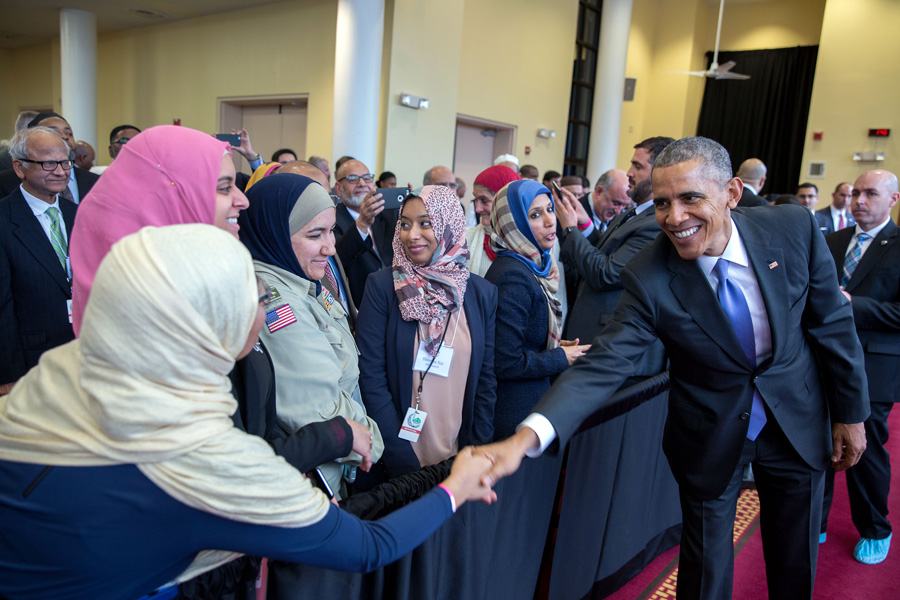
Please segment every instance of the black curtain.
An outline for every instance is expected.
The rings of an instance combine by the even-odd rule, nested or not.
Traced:
[[[751,75],[751,80],[707,80],[696,134],[718,141],[729,151],[735,171],[746,158],[759,158],[767,165],[768,171],[765,193],[794,193],[798,184],[817,56],[818,46],[746,51],[719,52],[719,64],[732,60],[736,62],[733,72]],[[711,63],[713,52],[707,52],[707,59]]]

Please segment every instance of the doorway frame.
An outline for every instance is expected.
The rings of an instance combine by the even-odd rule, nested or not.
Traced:
[[[497,131],[497,137],[494,142],[494,157],[506,153],[515,155],[517,132],[517,126],[512,124],[476,117],[471,115],[457,114],[456,121],[456,127],[454,131],[453,166],[454,171],[456,167],[455,162],[456,158],[457,140],[456,133],[460,124],[472,127],[479,127],[483,129],[492,129]],[[498,152],[497,148],[502,145],[508,146],[503,152]]]
[[[235,110],[239,111],[241,107],[277,104],[290,104],[299,106],[301,105],[305,106],[308,112],[309,100],[309,93],[300,93],[296,94],[284,94],[240,96],[217,97],[217,124],[219,132],[224,132],[226,122],[229,116],[234,114]]]

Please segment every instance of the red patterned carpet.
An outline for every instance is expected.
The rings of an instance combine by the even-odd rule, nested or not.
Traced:
[[[829,520],[828,539],[819,549],[814,600],[885,600],[900,597],[900,537],[895,536],[889,556],[884,562],[877,565],[863,565],[852,559],[852,551],[859,537],[851,520],[845,478],[840,472],[836,478],[833,504]],[[757,600],[766,598],[768,594],[758,521],[759,504],[755,491],[745,490],[739,501],[734,536],[736,552],[733,600]],[[660,556],[638,575],[613,595],[608,600],[651,600],[674,599],[677,574],[678,547]],[[893,409],[889,420],[892,436],[887,445],[892,457],[892,481],[889,508],[894,524],[900,523],[900,469],[897,458],[900,454],[900,409]]]

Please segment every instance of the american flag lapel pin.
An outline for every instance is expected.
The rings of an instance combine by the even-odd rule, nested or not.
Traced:
[[[769,262],[768,267],[770,270],[775,268],[778,266],[778,262],[776,261],[774,261],[770,263]]]

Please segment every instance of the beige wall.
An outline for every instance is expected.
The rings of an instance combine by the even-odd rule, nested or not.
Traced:
[[[618,160],[620,169],[627,166],[635,143],[654,135],[668,135],[676,138],[695,134],[705,82],[702,78],[670,73],[666,71],[703,70],[706,66],[705,52],[714,49],[718,6],[711,6],[703,0],[634,0],[626,70],[626,76],[637,78],[635,101],[624,103]],[[720,46],[721,50],[746,50],[818,44],[826,0],[773,0],[725,5]],[[740,64],[734,69],[740,73]]]
[[[172,122],[177,116],[183,125],[210,132],[217,130],[217,97],[309,93],[307,147],[312,153],[331,156],[336,5],[332,0],[293,0],[259,9],[251,9],[103,35],[98,38],[98,140],[106,140],[112,127],[127,122],[143,128]],[[48,103],[65,113],[59,105],[59,43],[54,43],[13,51],[13,106],[3,105],[6,118],[0,125],[11,129],[17,107]],[[98,149],[98,164],[106,164],[109,159],[103,149]]]
[[[801,179],[805,179],[809,161],[826,161],[826,176],[824,180],[814,180],[820,187],[820,208],[830,203],[830,191],[842,180],[854,181],[858,174],[878,167],[900,174],[900,120],[896,100],[900,95],[900,39],[895,30],[900,20],[900,4],[894,0],[829,0],[825,12],[810,112]],[[874,141],[867,137],[868,128],[892,128],[892,137],[878,142],[878,150],[886,152],[886,160],[882,163],[864,163],[852,161],[852,152],[875,150]],[[824,136],[822,141],[812,141],[813,131],[822,131]]]
[[[35,108],[59,107],[58,99],[60,95],[58,42],[14,50],[3,50],[0,54],[0,72],[3,76],[3,90],[0,94],[0,136],[7,139],[12,135],[15,120],[20,110]]]
[[[558,0],[551,2],[544,0],[468,0],[465,4],[462,50],[459,77],[459,93],[457,111],[462,114],[518,126],[515,153],[522,164],[535,164],[541,172],[551,169],[561,171],[564,157],[575,37],[577,26],[578,0]],[[553,139],[537,138],[537,130],[542,128],[555,130],[558,135]],[[527,145],[532,148],[531,154],[526,156],[524,150]]]
[[[383,97],[382,114],[385,121],[379,140],[379,163],[377,171],[390,170],[397,175],[399,186],[409,182],[416,186],[420,185],[425,171],[436,165],[452,166],[460,71],[460,51],[462,47],[464,0],[444,0],[440,2],[423,2],[419,0],[393,0],[390,47],[386,42],[385,62],[389,62],[387,90]],[[418,110],[400,105],[399,97],[402,92],[429,99],[429,110]],[[428,32],[423,36],[410,34],[418,30]]]

